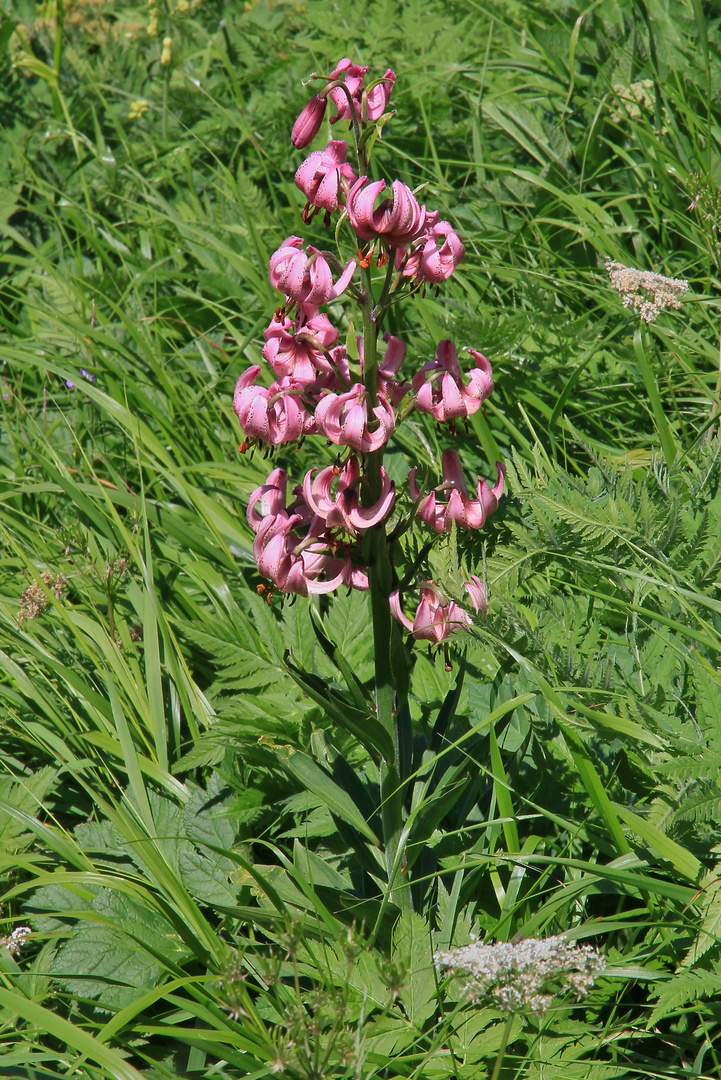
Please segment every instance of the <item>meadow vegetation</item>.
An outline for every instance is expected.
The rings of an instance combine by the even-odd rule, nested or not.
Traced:
[[[0,2],[0,1076],[100,1080],[263,1077],[554,1080],[721,1075],[721,372],[719,355],[721,231],[721,8],[698,0],[546,0],[257,0]],[[249,495],[278,464],[298,479],[317,462],[320,443],[244,455],[231,397],[237,376],[260,358],[264,330],[279,298],[267,279],[268,258],[285,237],[302,231],[290,129],[309,96],[301,81],[345,56],[397,73],[392,116],[373,155],[446,215],[464,239],[466,259],[438,297],[432,288],[391,313],[389,328],[407,341],[413,371],[449,336],[492,360],[496,391],[456,438],[467,474],[491,477],[496,459],[507,463],[506,497],[462,557],[485,580],[490,608],[449,659],[415,650],[401,784],[412,905],[399,911],[379,867],[379,759],[367,730],[373,642],[363,594],[270,603],[261,594],[245,512]],[[583,1001],[559,993],[545,1011],[506,1015],[495,1000],[473,1000],[433,956],[454,946],[558,937],[602,952],[606,965]],[[689,282],[679,304],[646,320],[611,287],[607,262]],[[420,413],[391,445],[384,464],[401,490],[411,465],[439,474],[437,426]],[[453,541],[432,549],[435,578],[454,590],[460,555]],[[304,231],[310,243],[323,242],[321,216]],[[344,307],[330,305],[345,338]]]

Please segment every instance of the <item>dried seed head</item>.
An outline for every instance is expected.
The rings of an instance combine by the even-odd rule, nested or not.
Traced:
[[[26,621],[36,618],[48,608],[50,602],[46,592],[39,583],[35,582],[22,593],[19,601],[20,609],[17,616],[17,622],[21,624]],[[63,600],[67,588],[67,578],[59,572],[54,580],[49,572],[42,572],[41,577],[45,585],[53,594],[57,600]]]

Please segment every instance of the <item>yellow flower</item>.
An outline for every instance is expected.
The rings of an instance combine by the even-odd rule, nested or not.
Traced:
[[[161,65],[169,65],[172,60],[172,38],[166,37],[163,41],[163,45],[161,57]]]
[[[128,119],[133,120],[137,119],[145,115],[149,107],[149,102],[145,99],[138,99],[131,104],[128,114]]]

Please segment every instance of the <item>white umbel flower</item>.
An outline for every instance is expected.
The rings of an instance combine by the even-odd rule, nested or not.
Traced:
[[[624,307],[631,307],[647,323],[654,321],[659,313],[667,307],[680,308],[680,299],[689,288],[688,280],[671,278],[648,271],[639,271],[607,258],[606,267],[612,287],[616,289],[621,297]]]
[[[509,1014],[522,1012],[543,1013],[551,1006],[554,995],[568,989],[578,998],[585,996],[593,985],[596,977],[605,968],[605,958],[592,947],[575,945],[562,936],[553,936],[543,940],[530,938],[514,943],[487,944],[478,942],[436,954],[435,963],[440,971],[460,977],[464,983],[468,999],[476,1003],[486,1002]]]

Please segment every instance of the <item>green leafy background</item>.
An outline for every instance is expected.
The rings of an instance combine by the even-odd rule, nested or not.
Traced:
[[[481,1077],[492,1072],[505,1020],[491,1008],[472,1006],[432,965],[434,951],[471,940],[565,933],[606,953],[606,973],[583,1004],[560,998],[545,1018],[513,1023],[503,1077],[719,1076],[721,766],[719,316],[719,5],[663,0],[589,4],[405,0],[159,4],[159,34],[150,37],[146,5],[66,0],[60,57],[55,4],[4,0],[0,25],[0,937],[25,924],[33,933],[17,955],[0,948],[0,1076],[104,1078],[316,1076]],[[468,473],[491,476],[496,459],[507,463],[507,496],[481,534],[432,548],[434,576],[460,599],[462,572],[486,573],[490,611],[450,664],[416,650],[402,778],[414,911],[400,915],[389,902],[379,847],[378,763],[367,696],[373,652],[364,596],[269,606],[259,594],[244,506],[271,464],[237,452],[241,435],[231,407],[235,379],[259,354],[276,297],[266,278],[267,257],[301,222],[290,127],[309,95],[301,81],[346,55],[397,74],[392,117],[373,155],[378,171],[408,181],[462,233],[468,257],[439,297],[430,292],[394,312],[390,328],[409,342],[408,371],[417,370],[446,336],[492,360],[496,391],[455,442]],[[641,330],[607,282],[606,258],[690,281],[684,305]],[[401,487],[411,464],[438,476],[442,442],[434,426],[416,417],[397,434],[387,468]],[[296,479],[332,452],[312,441],[274,456]],[[45,611],[20,621],[23,593],[35,583]],[[349,310],[337,302],[330,313],[345,334]],[[164,36],[173,38],[172,64],[159,63]],[[60,600],[42,580],[68,579]]]

